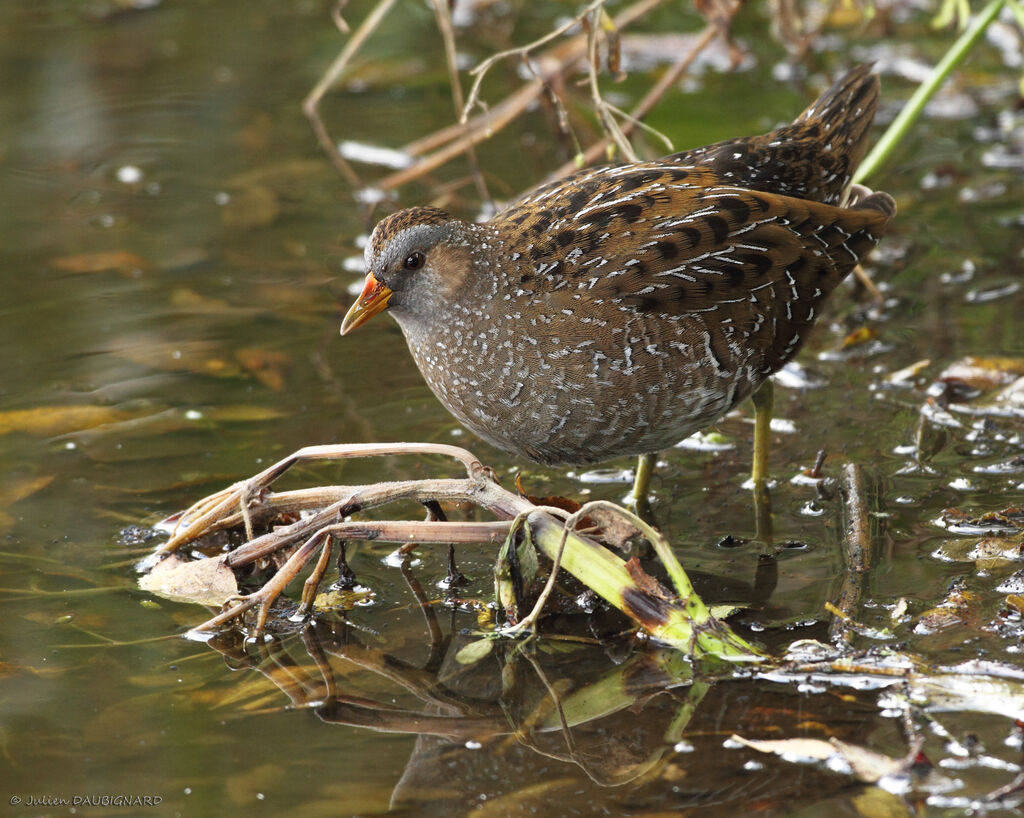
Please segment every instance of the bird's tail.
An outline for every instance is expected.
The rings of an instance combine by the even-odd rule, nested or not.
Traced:
[[[846,73],[798,116],[790,128],[797,129],[806,137],[817,138],[821,141],[823,154],[831,155],[832,163],[841,166],[848,178],[860,164],[867,149],[867,134],[875,116],[880,94],[878,75],[871,73],[871,65],[861,65]]]
[[[679,164],[706,166],[727,182],[753,189],[837,205],[844,197],[852,176],[866,152],[868,131],[872,123],[879,98],[879,81],[869,65],[860,65],[842,76],[794,121],[766,134],[729,140],[666,157]]]

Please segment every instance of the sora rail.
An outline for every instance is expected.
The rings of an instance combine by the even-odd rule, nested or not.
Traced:
[[[342,322],[343,336],[385,309],[397,320],[418,367],[436,396],[462,424],[497,447],[541,463],[590,464],[621,456],[654,454],[720,418],[796,354],[828,295],[878,242],[896,208],[890,195],[850,184],[851,175],[863,157],[879,94],[878,78],[864,65],[846,74],[790,124],[762,136],[729,140],[655,160],[585,169],[525,195],[487,223],[473,225],[432,207],[415,207],[387,216],[373,230],[365,255],[368,273],[363,291]]]

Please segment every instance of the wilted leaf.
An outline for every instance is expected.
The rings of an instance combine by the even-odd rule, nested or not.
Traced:
[[[114,347],[111,352],[135,363],[164,371],[183,371],[220,377],[228,377],[238,375],[241,371],[237,363],[222,356],[219,345],[205,341],[186,341],[181,343],[135,338],[123,338]]]
[[[947,366],[938,377],[937,381],[949,384],[955,382],[974,390],[985,391],[1010,384],[1019,377],[1024,376],[1024,358],[967,356]]]
[[[1001,511],[987,512],[978,516],[974,516],[969,513],[956,508],[948,508],[943,510],[939,523],[950,531],[963,534],[979,534],[1003,532],[1011,534],[1024,529],[1024,507],[1016,506],[1010,506]]]
[[[286,415],[283,411],[268,407],[242,404],[207,408],[202,411],[203,417],[217,422],[257,422],[280,419]]]
[[[236,357],[244,368],[256,377],[259,382],[274,391],[282,391],[284,387],[284,379],[285,367],[291,364],[291,357],[285,353],[258,348],[244,348],[236,351]]]
[[[221,207],[220,214],[222,224],[228,228],[247,229],[267,226],[273,223],[281,212],[281,207],[278,196],[274,191],[264,185],[254,184],[233,192],[227,202]]]
[[[494,643],[492,639],[484,638],[469,643],[461,648],[457,653],[455,658],[457,662],[463,665],[469,665],[477,663],[488,656],[493,651]]]
[[[912,815],[911,808],[902,798],[879,787],[870,787],[851,797],[850,802],[857,811],[857,813],[865,818],[908,818]]]
[[[953,584],[946,596],[938,605],[922,614],[914,628],[915,633],[927,635],[933,634],[949,628],[964,624],[966,620],[973,616],[976,609],[980,602],[978,595],[965,589],[962,583],[958,582]]]
[[[912,385],[927,367],[931,365],[930,359],[924,359],[899,370],[891,373],[885,377],[885,382],[896,385]]]
[[[37,676],[50,677],[62,675],[66,669],[56,665],[39,668],[0,661],[0,679],[10,676],[23,675],[21,674],[30,673]]]
[[[109,624],[106,616],[101,614],[67,613],[58,614],[51,611],[36,611],[23,614],[23,618],[34,623],[50,626],[54,625],[75,624],[91,630],[97,630],[105,627]]]
[[[186,561],[174,554],[156,565],[151,572],[140,577],[139,587],[174,601],[216,606],[220,606],[239,592],[233,572],[221,560],[214,558]]]
[[[318,594],[315,599],[313,605],[314,610],[318,612],[345,610],[351,610],[361,603],[368,601],[375,596],[370,589],[353,589],[349,590],[339,589],[334,589],[329,591]]]
[[[944,541],[932,554],[939,559],[951,561],[975,562],[980,569],[989,570],[1024,559],[1024,542],[1019,538],[1010,538],[991,535],[976,541],[959,539]]]
[[[908,768],[908,762],[904,759],[895,759],[860,746],[846,743],[834,738],[829,741],[802,738],[777,740],[751,741],[734,734],[732,739],[745,746],[763,753],[770,753],[792,762],[819,762],[834,759],[845,763],[852,775],[859,781],[873,783],[886,776],[900,774]]]
[[[109,271],[129,272],[146,269],[149,265],[145,260],[136,254],[124,251],[103,251],[99,252],[83,253],[60,257],[53,259],[51,263],[56,268],[66,272],[77,273],[95,273]]]
[[[79,405],[55,406],[0,412],[0,435],[16,431],[45,436],[59,435],[123,421],[138,415],[104,406]]]
[[[0,508],[6,508],[15,503],[38,492],[50,484],[54,480],[54,475],[40,475],[16,480],[0,488]]]
[[[640,531],[625,517],[621,514],[599,507],[589,513],[588,518],[601,529],[596,535],[601,541],[620,549],[624,548],[629,540],[639,535]]]
[[[875,331],[868,327],[860,327],[847,335],[841,343],[840,348],[845,349],[865,343],[877,337]]]
[[[1017,594],[1010,594],[1005,599],[1006,604],[1012,608],[1018,615],[1024,614],[1024,596]]]
[[[989,713],[1006,718],[1019,720],[1024,719],[1024,690],[1019,669],[992,663],[969,662],[957,667],[980,672],[947,673],[930,676],[911,676],[908,682],[909,687],[908,696],[916,702],[925,702],[930,709],[963,712]],[[999,678],[1001,673],[1007,678]]]
[[[836,753],[835,748],[827,741],[807,738],[772,740],[749,740],[734,734],[731,738],[742,745],[759,752],[778,755],[790,761],[823,761]]]

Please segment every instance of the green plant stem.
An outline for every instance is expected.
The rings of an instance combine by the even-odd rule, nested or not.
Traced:
[[[975,18],[935,67],[926,81],[918,88],[854,175],[852,182],[860,183],[872,175],[890,156],[919,118],[925,106],[949,75],[963,60],[1004,6],[1007,0],[992,0]]]

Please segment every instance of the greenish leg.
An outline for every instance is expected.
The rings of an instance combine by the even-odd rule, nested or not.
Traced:
[[[758,539],[771,547],[773,539],[770,496],[768,489],[768,457],[770,445],[770,426],[774,401],[774,389],[772,380],[768,378],[752,396],[755,412],[755,420],[751,479],[753,487],[755,514]]]
[[[753,449],[753,457],[751,479],[755,486],[766,485],[768,472],[768,455],[770,444],[770,425],[774,401],[774,393],[773,382],[769,379],[764,382],[758,390],[753,393],[752,400],[755,410],[755,419]]]
[[[630,504],[636,509],[636,513],[644,520],[651,520],[651,509],[648,495],[651,476],[653,472],[656,458],[656,453],[648,453],[639,456],[632,490],[630,494]]]

